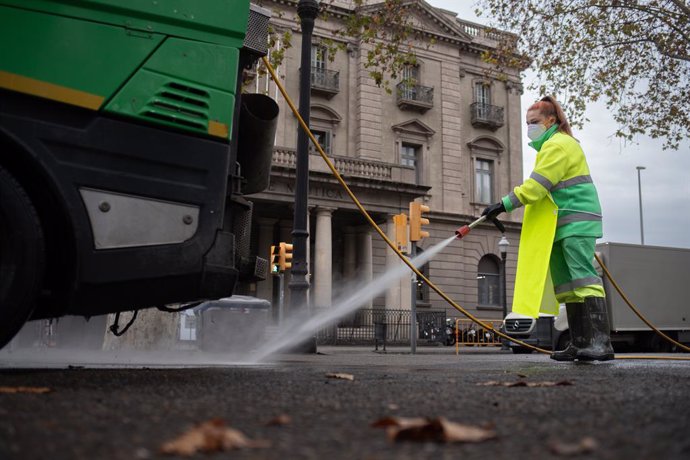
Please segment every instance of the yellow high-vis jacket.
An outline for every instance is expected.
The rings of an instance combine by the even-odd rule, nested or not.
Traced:
[[[554,241],[570,236],[585,236],[602,237],[601,210],[596,190],[592,181],[584,154],[579,144],[573,137],[556,131],[555,124],[538,140],[530,144],[538,150],[534,169],[529,178],[501,200],[508,213],[521,205],[526,205],[520,241],[512,311],[535,318],[541,313],[558,314],[558,307],[549,270],[549,262]]]

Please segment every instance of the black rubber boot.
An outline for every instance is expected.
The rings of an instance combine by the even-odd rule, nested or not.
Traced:
[[[586,361],[605,361],[614,359],[614,351],[610,339],[610,327],[607,312],[605,298],[601,297],[586,297],[584,305],[584,344],[577,352],[576,359]]]
[[[566,303],[566,312],[567,314],[570,338],[570,342],[565,350],[555,352],[549,357],[557,361],[574,361],[577,357],[580,348],[584,346],[583,319],[585,316],[585,305],[582,303]]]

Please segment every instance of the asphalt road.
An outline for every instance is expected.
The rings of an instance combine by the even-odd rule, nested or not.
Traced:
[[[404,349],[389,349],[388,353],[374,353],[371,348],[321,347],[319,355],[283,355],[270,364],[250,366],[224,364],[224,356],[201,356],[190,353],[141,355],[135,360],[111,356],[95,366],[90,355],[73,358],[0,354],[0,386],[46,386],[52,391],[44,394],[0,394],[0,459],[160,459],[159,446],[200,422],[219,416],[251,438],[270,440],[271,448],[241,450],[207,455],[197,454],[195,458],[232,459],[490,459],[565,458],[552,452],[553,443],[576,443],[587,437],[595,438],[598,447],[575,458],[638,459],[690,459],[690,363],[663,361],[621,361],[593,364],[556,363],[540,355],[514,355],[496,350],[463,349],[458,357],[451,348],[420,348],[414,357]],[[386,416],[407,417],[444,417],[456,422],[473,425],[494,424],[498,438],[477,444],[389,442],[383,430],[370,427],[371,422]],[[487,381],[518,382],[569,381],[571,386],[541,387],[492,387],[476,385]],[[266,426],[267,421],[283,413],[291,417],[291,423],[283,426]],[[354,381],[326,378],[332,372],[354,374]],[[78,366],[65,370],[67,362]]]

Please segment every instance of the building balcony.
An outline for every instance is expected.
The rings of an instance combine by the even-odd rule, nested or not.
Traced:
[[[407,110],[416,110],[421,112],[425,112],[433,107],[433,87],[427,87],[419,85],[412,85],[405,82],[401,82],[396,85],[397,93],[397,104],[400,109]]]
[[[482,128],[492,130],[494,131],[504,125],[504,108],[492,105],[475,102],[470,106],[471,110],[471,123],[476,128]]]
[[[357,178],[374,181],[378,183],[391,183],[416,184],[416,173],[414,169],[395,164],[372,160],[334,155],[329,155],[329,157],[338,171],[345,177]],[[294,149],[282,147],[274,147],[272,162],[273,167],[292,169],[296,168],[296,152]],[[310,166],[310,172],[321,172],[330,174],[330,171],[324,161],[311,161]]]
[[[329,99],[339,93],[339,72],[337,71],[328,70],[316,67],[311,67],[311,89],[313,93],[322,95]]]

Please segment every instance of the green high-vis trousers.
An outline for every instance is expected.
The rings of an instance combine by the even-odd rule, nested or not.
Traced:
[[[550,259],[550,271],[557,300],[561,303],[583,303],[585,297],[605,297],[602,280],[597,273],[593,264],[596,237],[583,237],[571,236],[554,242]]]

